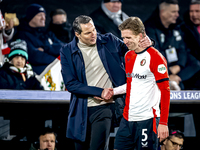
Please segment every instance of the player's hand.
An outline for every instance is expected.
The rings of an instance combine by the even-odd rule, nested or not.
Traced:
[[[105,100],[110,100],[111,98],[114,94],[113,89],[111,88],[106,88],[102,91],[101,98],[103,98]]]
[[[158,139],[159,137],[161,142],[162,141],[168,137],[169,136],[169,132],[168,127],[169,126],[160,124],[158,126]]]

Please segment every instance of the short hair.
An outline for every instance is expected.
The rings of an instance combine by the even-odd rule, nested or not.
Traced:
[[[159,5],[159,10],[162,10],[165,6],[169,6],[170,4],[174,4],[174,5],[178,4],[178,0],[163,0]]]
[[[62,14],[67,16],[66,12],[62,9],[56,9],[52,11],[51,10],[50,16],[51,18],[56,15],[62,15]]]
[[[170,130],[169,135],[168,137],[160,142],[160,145],[164,145],[164,141],[167,139],[171,139],[173,136],[177,137],[181,139],[184,139],[184,135],[181,131],[177,130]]]
[[[164,3],[162,2],[169,4],[178,4],[178,0],[162,0],[161,3]]]
[[[200,0],[191,0],[190,6],[191,5],[196,4],[200,4]]]
[[[174,136],[180,138],[180,139],[184,139],[184,135],[181,131],[177,130],[171,130],[169,134],[168,140],[169,139],[170,139]]]
[[[44,127],[44,128],[39,129],[39,139],[41,135],[42,136],[46,134],[54,134],[55,138],[55,141],[57,136],[57,135],[52,128],[48,127]]]
[[[91,17],[85,15],[81,15],[77,17],[76,17],[73,23],[73,26],[74,32],[78,32],[76,33],[81,34],[82,30],[82,29],[80,25],[81,24],[85,24],[89,23],[92,19]]]
[[[118,27],[120,31],[128,29],[132,31],[134,35],[139,35],[137,34],[142,33],[144,37],[145,32],[145,28],[143,23],[140,18],[136,17],[130,17],[127,19],[122,23],[118,26]]]

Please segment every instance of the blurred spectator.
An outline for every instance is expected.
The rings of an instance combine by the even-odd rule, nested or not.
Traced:
[[[189,11],[187,11],[184,17],[185,24],[181,26],[184,33],[184,39],[187,46],[191,51],[191,54],[199,60],[200,60],[200,0],[192,0],[189,7]]]
[[[160,3],[159,6],[152,15],[145,23],[146,31],[147,35],[150,37],[155,40],[155,48],[156,48],[164,55],[167,60],[168,64],[168,68],[170,81],[175,81],[171,86],[176,82],[181,88],[186,90],[199,89],[200,85],[200,84],[194,84],[200,79],[197,79],[200,70],[200,66],[199,61],[188,52],[182,38],[182,33],[180,29],[180,25],[181,23],[178,18],[179,16],[179,9],[178,0],[164,0],[166,1]],[[177,90],[176,85],[173,88]]]
[[[40,131],[39,129],[39,133],[38,140],[36,142],[32,143],[30,149],[28,150],[47,150],[45,149],[50,150],[57,150],[56,147],[56,139],[57,135],[54,131],[54,130],[48,127],[46,127]]]
[[[67,16],[66,12],[62,9],[57,9],[53,10],[50,14],[51,20],[49,26],[49,30],[53,32],[59,40],[60,40],[65,43],[67,43],[71,41],[72,37],[72,28],[71,24],[67,22]]]
[[[164,140],[161,142],[161,145],[160,150],[179,150],[183,148],[184,139],[184,135],[181,131],[177,130],[171,130],[168,137]]]
[[[8,54],[10,52],[10,48],[9,48],[7,43],[6,42],[10,40],[13,36],[14,32],[14,27],[13,29],[14,23],[15,22],[11,19],[7,24],[3,17],[2,12],[1,14],[1,9],[0,11],[0,66],[4,65],[3,64],[4,59],[4,55]],[[1,3],[2,1],[2,0],[0,1]]]
[[[42,73],[43,70],[59,56],[60,48],[62,47],[63,43],[59,40],[56,37],[54,33],[45,30],[45,24],[46,16],[45,18],[46,13],[44,8],[40,5],[36,4],[32,4],[27,8],[25,17],[24,17],[20,20],[20,24],[17,29],[16,35],[15,35],[14,39],[22,39],[26,41],[27,42],[29,59],[28,60],[31,65],[32,65],[33,69],[33,71],[37,73],[38,75]]]
[[[123,0],[103,0],[100,7],[96,10],[90,14],[90,16],[93,20],[96,28],[99,33],[104,34],[110,32],[119,38],[121,38],[121,34],[118,28],[118,25],[122,23],[122,22],[128,18],[128,15],[124,13],[121,9],[122,8],[122,4]]]
[[[27,46],[25,41],[21,40],[16,40],[18,41],[13,41],[10,45],[11,49],[10,53],[8,56],[9,62],[5,62],[1,69],[0,70],[0,89],[14,89],[21,90],[19,89],[26,90],[42,90],[43,88],[35,77],[35,75],[30,64],[27,63],[28,57],[27,50]]]

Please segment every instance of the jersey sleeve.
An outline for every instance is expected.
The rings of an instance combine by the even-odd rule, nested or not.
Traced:
[[[114,94],[115,95],[125,94],[126,92],[126,84],[124,84],[115,88],[113,88]]]
[[[169,81],[167,81],[169,80],[158,83],[157,84],[161,92],[160,110],[161,111],[160,114],[160,120],[159,124],[167,125],[168,123],[169,108],[170,106],[170,94]]]
[[[163,55],[157,51],[153,52],[155,53],[152,53],[151,57],[151,61],[150,66],[151,71],[154,75],[157,83],[160,82],[164,81],[169,80],[167,65],[167,62]]]
[[[163,55],[161,54],[157,51],[155,51],[155,52],[152,56],[151,64],[150,68],[155,77],[156,82],[158,87],[159,88],[161,93],[160,106],[160,120],[159,124],[167,125],[168,123],[169,108],[170,104],[170,96],[169,79],[167,66],[167,62]]]

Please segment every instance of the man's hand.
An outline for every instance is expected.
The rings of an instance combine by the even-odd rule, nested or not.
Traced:
[[[158,127],[158,138],[160,138],[160,142],[167,138],[169,135],[168,126],[166,125],[159,124]]]
[[[102,99],[107,100],[111,99],[111,98],[114,94],[113,89],[111,88],[106,88],[102,91],[101,98],[104,98]]]
[[[177,65],[169,67],[169,71],[170,70],[172,74],[176,74],[180,72],[181,69],[179,65]]]
[[[44,51],[44,49],[40,47],[37,49],[42,52]]]
[[[177,75],[172,74],[170,75],[169,76],[169,80],[171,81],[175,81],[179,86],[180,81],[181,83],[181,78]]]
[[[99,100],[104,101],[104,99],[100,97],[94,96],[95,99]]]
[[[6,24],[6,26],[5,30],[9,30],[13,28],[14,27],[14,23],[13,19],[10,19],[8,24]]]
[[[139,41],[139,47],[144,48],[146,48],[152,45],[152,42],[146,34],[145,33],[146,36]]]

